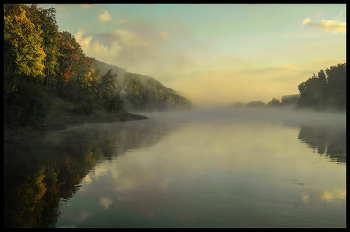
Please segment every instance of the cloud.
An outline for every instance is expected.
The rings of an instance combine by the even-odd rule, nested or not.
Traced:
[[[303,25],[314,26],[318,27],[323,28],[324,31],[333,31],[335,34],[339,32],[346,32],[346,23],[344,22],[338,22],[335,20],[323,20],[320,22],[316,23],[312,23],[308,16],[302,23]]]
[[[104,197],[100,197],[100,199],[99,204],[105,209],[103,210],[107,210],[112,203],[112,200],[110,198]]]
[[[108,46],[102,44],[97,40],[93,40],[93,36],[89,36],[83,37],[83,36],[86,31],[83,29],[79,29],[77,33],[74,36],[76,40],[81,46],[81,47],[85,54],[89,55],[90,56],[98,58],[96,59],[101,59],[101,61],[105,61],[113,57],[117,57],[122,48],[119,41],[111,41],[108,45]]]
[[[306,25],[310,24],[311,21],[308,16],[305,20],[303,20],[302,24]]]
[[[104,13],[100,15],[99,16],[99,21],[101,22],[110,21],[112,18],[110,14],[109,16],[109,13],[105,10],[104,9]]]
[[[334,31],[335,33],[338,32],[346,32],[346,24],[345,22],[341,23],[340,22],[336,22],[336,20],[323,20],[318,24],[321,25],[324,29],[326,31]]]
[[[127,23],[132,21],[129,19],[120,19],[119,21],[118,19],[118,23],[122,24]]]
[[[287,71],[291,69],[290,67],[276,66],[278,67],[271,67],[255,69],[250,69],[242,70],[242,73],[253,74],[266,74],[278,72],[285,71]]]
[[[162,40],[169,40],[170,39],[170,35],[168,33],[164,32],[160,32],[159,35]]]
[[[102,39],[109,45],[116,41],[125,47],[127,46],[132,47],[139,47],[148,46],[149,42],[140,34],[139,33],[126,30],[117,29],[103,34],[97,35],[97,38],[101,38]]]
[[[83,35],[86,31],[83,29],[78,29],[78,32],[74,35],[76,36],[74,36],[76,40],[81,46],[83,50],[88,49],[89,47],[90,41],[93,39],[91,38],[93,37],[89,36],[83,39]]]

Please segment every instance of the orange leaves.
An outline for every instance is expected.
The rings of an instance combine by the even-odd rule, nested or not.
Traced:
[[[59,78],[61,82],[65,84],[66,83],[72,78],[73,75],[74,77],[75,72],[76,71],[72,70],[72,64],[70,64],[69,67],[62,72],[59,73]]]
[[[66,59],[70,59],[71,61],[76,60],[78,60],[78,57],[76,49],[69,43],[69,40],[63,37],[62,39],[62,36],[60,42],[61,46],[60,51],[61,55],[65,57]]]
[[[83,61],[84,61],[86,65],[86,69],[89,70],[89,63],[84,57]]]

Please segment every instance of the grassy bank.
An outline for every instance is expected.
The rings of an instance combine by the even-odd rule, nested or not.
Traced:
[[[139,120],[147,119],[147,117],[140,115],[124,112],[119,112],[115,113],[107,111],[104,107],[100,106],[95,107],[93,112],[90,116],[74,113],[74,107],[78,107],[78,104],[58,97],[56,93],[46,91],[45,96],[52,102],[49,112],[45,119],[42,123],[35,127],[29,127],[31,126],[17,128],[13,126],[4,125],[4,143],[16,143],[20,142],[24,139],[46,133],[46,132],[58,130],[62,130],[70,126],[83,124],[84,123],[103,123],[124,121]]]

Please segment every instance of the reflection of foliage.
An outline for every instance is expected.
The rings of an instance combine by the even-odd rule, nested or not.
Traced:
[[[318,153],[322,155],[322,154],[326,153],[332,160],[336,160],[337,162],[341,162],[346,163],[346,137],[345,128],[339,128],[335,129],[318,127],[301,126],[298,138],[306,143],[311,147],[315,149],[318,148]]]
[[[60,198],[70,198],[78,189],[77,185],[93,166],[97,159],[101,157],[99,152],[91,146],[84,146],[87,144],[84,143],[80,144],[75,144],[74,148],[67,146],[61,150],[54,147],[51,161],[42,161],[41,158],[46,154],[35,154],[36,148],[28,152],[30,157],[27,158],[31,160],[36,160],[42,163],[35,166],[42,166],[34,172],[30,166],[26,167],[23,165],[20,173],[10,175],[14,170],[8,170],[8,175],[5,174],[5,208],[5,227],[54,227],[58,216],[58,209]],[[22,169],[27,167],[28,170]]]
[[[114,127],[110,125],[103,130],[99,125],[81,128],[76,130],[72,130],[57,132],[60,136],[56,137],[48,142],[40,141],[33,142],[28,140],[28,144],[17,145],[11,144],[5,146],[4,200],[5,198],[4,211],[5,227],[54,227],[59,214],[59,207],[60,199],[70,199],[78,190],[79,184],[86,175],[91,171],[98,161],[104,157],[110,160],[128,150],[143,147],[152,146],[172,130],[163,130],[167,125],[158,123],[145,127],[133,127],[134,124],[118,123]]]

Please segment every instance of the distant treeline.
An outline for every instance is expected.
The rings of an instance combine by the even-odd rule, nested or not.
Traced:
[[[252,101],[247,103],[237,102],[233,103],[232,106],[237,108],[238,107],[254,108],[265,107],[297,107],[297,103],[300,98],[300,94],[294,94],[292,95],[285,95],[281,97],[281,101],[277,100],[279,99],[274,98],[269,102],[267,104],[262,101]]]
[[[284,107],[303,108],[307,108],[319,111],[325,110],[340,111],[345,111],[346,107],[346,63],[334,65],[324,71],[321,69],[318,73],[317,78],[315,74],[306,81],[301,83],[298,87],[300,94],[286,95],[281,97],[281,103],[278,99],[274,98],[266,104],[261,101],[252,101],[248,103],[236,102],[231,105],[234,107],[245,107],[249,108],[264,107]]]
[[[123,69],[100,62],[85,55],[81,47],[70,32],[59,32],[55,14],[56,8],[44,9],[36,4],[4,4],[4,123],[14,125],[23,126],[38,123],[44,119],[50,108],[50,102],[45,96],[45,91],[54,91],[61,97],[79,104],[79,107],[75,108],[75,112],[90,115],[96,105],[101,105],[111,111],[117,111],[124,110],[124,102],[119,94],[123,93],[123,99],[128,100],[129,108],[142,110],[147,109],[163,109],[175,107],[191,107],[191,102],[170,89],[165,87],[151,77],[147,78],[138,74],[127,73]],[[120,78],[125,77],[124,81],[119,80],[119,86],[116,81],[115,74]],[[108,70],[118,69],[117,75]],[[118,74],[125,72],[124,77]]]

